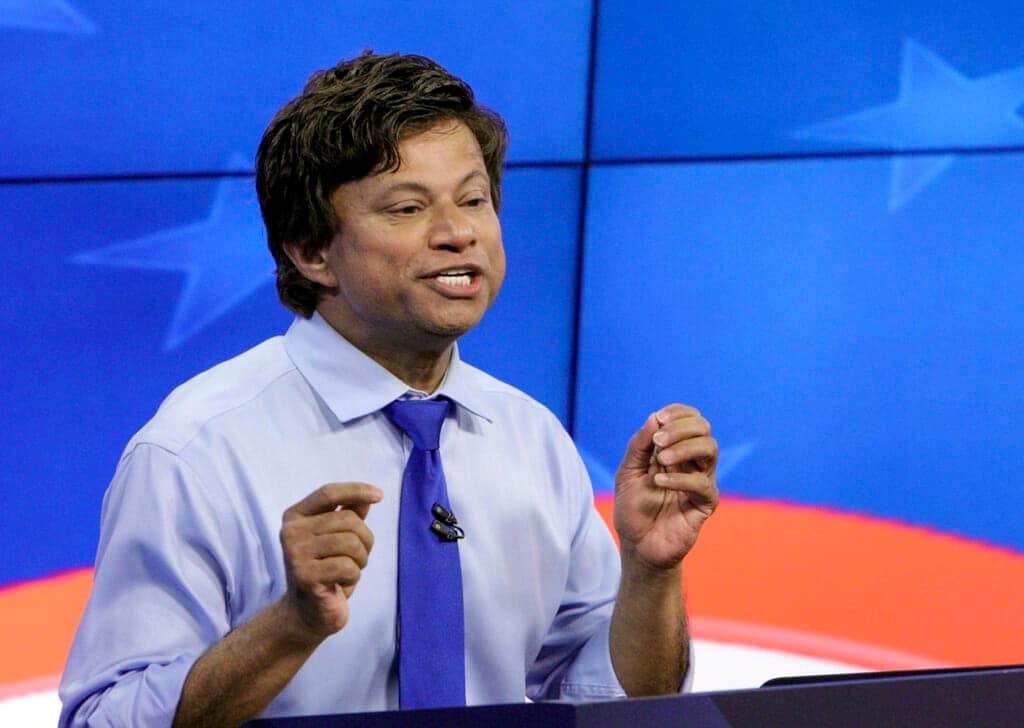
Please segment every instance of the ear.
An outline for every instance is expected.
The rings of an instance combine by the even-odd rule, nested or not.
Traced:
[[[287,241],[283,246],[285,252],[299,272],[306,278],[327,288],[335,288],[338,284],[337,278],[331,270],[327,260],[327,255],[330,244],[310,254],[302,244]]]

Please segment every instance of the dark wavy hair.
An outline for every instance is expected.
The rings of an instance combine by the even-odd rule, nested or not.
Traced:
[[[501,172],[507,145],[506,125],[496,113],[476,103],[471,87],[433,61],[418,55],[377,55],[368,51],[358,57],[312,74],[301,94],[286,104],[273,118],[263,136],[256,157],[256,186],[270,250],[276,263],[278,296],[284,305],[308,318],[315,312],[323,287],[303,277],[284,251],[285,242],[297,245],[311,255],[327,246],[344,221],[336,219],[330,196],[342,184],[381,172],[397,170],[401,162],[397,146],[405,138],[449,120],[464,123],[474,135],[481,148],[496,210],[500,205]]]

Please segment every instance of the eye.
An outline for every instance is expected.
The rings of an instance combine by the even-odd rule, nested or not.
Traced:
[[[390,209],[390,212],[397,215],[408,216],[416,214],[421,209],[419,205],[411,203],[403,204]]]

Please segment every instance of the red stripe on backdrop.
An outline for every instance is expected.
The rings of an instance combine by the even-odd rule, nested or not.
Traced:
[[[699,543],[687,561],[685,579],[694,637],[762,646],[883,669],[1024,662],[1024,626],[1018,607],[1024,603],[1024,555],[941,533],[873,518],[817,508],[725,497],[717,513],[706,524]],[[599,512],[611,523],[612,496],[602,494],[597,501]]]
[[[27,696],[32,694],[49,692],[57,690],[61,674],[57,673],[46,677],[37,678],[25,681],[5,684],[0,682],[0,701]]]
[[[92,569],[82,569],[41,580],[11,586],[0,590],[0,644],[4,645],[4,659],[0,661],[0,684],[21,683],[28,685],[41,685],[62,671],[76,627],[83,611],[92,581]]]

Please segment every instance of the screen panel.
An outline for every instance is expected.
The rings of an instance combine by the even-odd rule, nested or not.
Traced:
[[[924,1],[811,3],[803,2],[755,3],[732,1],[696,4],[660,1],[637,4],[616,0],[600,3],[593,154],[597,158],[656,158],[687,156],[754,155],[823,151],[1024,145],[1024,121],[1018,112],[1024,101],[1024,19],[1016,3],[1001,1],[972,4]]]
[[[316,4],[236,1],[210,4],[111,1],[95,3],[0,3],[0,110],[5,132],[0,137],[0,176],[40,176],[238,169],[236,154],[249,169],[261,133],[277,109],[299,92],[309,73],[371,48],[379,52],[421,53],[436,59],[476,88],[481,102],[500,110],[512,130],[510,159],[578,159],[582,153],[590,3],[578,0],[553,5],[534,0],[481,7],[472,2],[438,4],[379,0],[369,2]]]
[[[720,483],[725,494],[833,508],[924,526],[1024,552],[1024,525],[1005,515],[1024,508],[1024,454],[1019,435],[1019,413],[1024,402],[1024,314],[1018,285],[1024,277],[1023,220],[1018,213],[1022,155],[962,157],[910,202],[895,211],[887,206],[885,188],[896,160],[846,160],[595,168],[590,181],[577,406],[577,442],[589,457],[610,472],[621,456],[621,448],[649,410],[679,400],[701,407],[712,422],[722,448]]]
[[[174,386],[202,370],[284,329],[291,317],[277,304],[272,281],[273,261],[266,250],[250,177],[194,181],[0,186],[0,215],[5,221],[4,242],[11,255],[0,276],[5,299],[2,326],[5,353],[0,366],[7,412],[0,434],[6,465],[0,483],[11,521],[0,538],[11,557],[0,563],[0,583],[90,563],[95,553],[100,502],[123,447]],[[15,547],[31,542],[31,550]]]
[[[498,299],[481,324],[460,340],[460,353],[466,360],[493,375],[522,389],[548,407],[568,426],[570,390],[569,375],[572,364],[575,309],[580,181],[580,169],[512,169],[504,174],[501,217],[507,260],[506,279]]]

